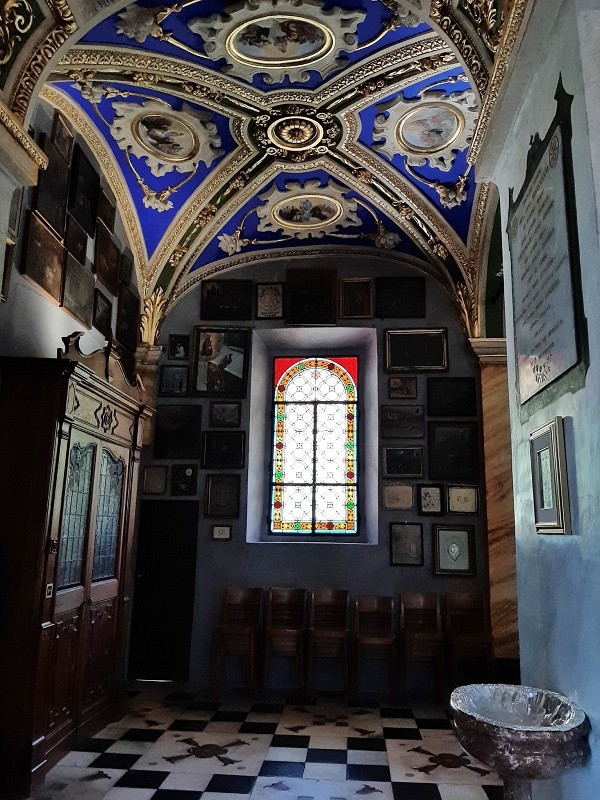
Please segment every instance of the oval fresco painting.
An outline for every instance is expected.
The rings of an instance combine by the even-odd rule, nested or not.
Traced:
[[[149,113],[141,115],[135,118],[132,124],[132,132],[137,142],[148,152],[164,161],[187,161],[195,156],[199,148],[198,136],[192,128],[172,114]]]
[[[397,125],[397,138],[400,144],[410,151],[423,152],[433,152],[446,148],[461,132],[464,123],[458,112],[448,104],[424,104],[404,115]]]
[[[320,229],[332,225],[343,215],[343,208],[338,201],[323,195],[301,195],[280,201],[273,209],[272,216],[277,223],[284,227],[298,229]]]
[[[248,64],[266,65],[310,63],[319,59],[331,51],[335,42],[331,31],[326,27],[314,21],[289,15],[266,16],[246,22],[235,29],[228,38],[226,47],[229,53],[238,60]]]

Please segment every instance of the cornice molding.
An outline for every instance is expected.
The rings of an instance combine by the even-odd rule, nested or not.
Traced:
[[[13,145],[17,144],[20,149],[27,158],[38,169],[45,169],[48,164],[48,158],[38,147],[34,141],[22,128],[21,122],[11,110],[0,100],[0,124],[10,137]],[[3,148],[3,155],[10,155],[9,151]],[[5,169],[10,169],[10,164],[6,160]],[[21,168],[18,172],[24,172]],[[10,162],[14,161],[11,157]]]
[[[468,340],[482,365],[492,365],[501,366],[507,364],[507,347],[505,338],[483,338],[473,337]]]

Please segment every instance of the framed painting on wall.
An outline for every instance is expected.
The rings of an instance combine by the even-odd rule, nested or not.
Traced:
[[[131,352],[135,352],[138,343],[140,308],[140,301],[137,295],[132,292],[127,286],[121,285],[119,289],[117,304],[116,338],[125,348]]]
[[[211,517],[238,518],[239,514],[239,506],[240,478],[239,474],[207,474],[206,479],[205,508],[205,516],[209,518]]]
[[[564,439],[564,425],[562,416],[555,419],[530,433],[530,451],[533,491],[535,531],[541,534],[564,534],[568,535],[572,533],[567,474],[566,454]]]
[[[68,177],[68,165],[66,161],[49,138],[44,135],[41,146],[48,157],[48,165],[46,169],[39,172],[36,196],[36,209],[40,215],[57,234],[62,237],[65,230],[65,218],[67,199]]]
[[[245,431],[208,431],[203,433],[202,466],[206,469],[239,469],[244,466],[245,452]]]
[[[65,246],[72,255],[82,264],[86,264],[86,258],[88,239],[87,234],[71,214],[68,213],[66,221]]]
[[[385,341],[385,368],[387,372],[448,370],[448,360],[447,333],[446,329],[398,329],[384,331]]]
[[[417,399],[417,377],[402,376],[398,376],[390,376],[388,380],[388,389],[389,399]]]
[[[383,509],[403,510],[412,509],[414,505],[414,489],[412,485],[408,484],[400,484],[395,483],[391,484],[383,484]]]
[[[471,377],[450,378],[446,377],[432,377],[427,379],[427,408],[429,416],[458,417],[476,416],[477,412],[475,379]]]
[[[385,447],[383,450],[383,468],[385,477],[420,477],[422,474],[422,447]]]
[[[50,229],[35,212],[30,212],[29,219],[28,235],[21,269],[23,274],[44,290],[48,296],[58,303],[61,299],[62,281],[64,257],[64,248],[59,239],[54,235]]]
[[[337,273],[335,269],[323,268],[318,269],[302,268],[292,268],[287,270],[286,277],[286,305],[285,318],[286,324],[297,325],[323,325],[336,324],[336,289]]]
[[[148,466],[144,469],[143,492],[145,494],[163,494],[166,492],[167,478],[167,466]]]
[[[170,334],[168,342],[168,360],[189,361],[190,345],[190,335]]]
[[[390,523],[390,565],[395,566],[422,566],[424,562],[423,559],[423,529],[421,524],[417,523]]]
[[[199,459],[201,451],[201,417],[202,409],[200,405],[161,405],[157,406],[154,451],[155,458],[190,459]]]
[[[103,188],[99,193],[98,212],[98,217],[100,221],[104,223],[108,230],[113,234],[116,214],[116,206],[105,191]]]
[[[252,319],[253,287],[253,282],[245,280],[222,280],[204,279],[201,284],[200,319],[210,321],[235,321]]]
[[[256,283],[256,319],[282,319],[284,311],[284,287],[282,283]]]
[[[53,121],[52,132],[51,138],[56,148],[66,162],[69,162],[73,143],[73,135],[64,119],[59,113],[55,113]]]
[[[477,514],[479,511],[479,490],[477,486],[447,486],[448,502],[448,512],[455,514]]]
[[[227,397],[242,398],[246,396],[246,390],[250,343],[250,329],[228,328],[210,328],[196,327],[195,332],[193,370],[193,393],[198,396]]]
[[[220,428],[234,428],[240,426],[241,416],[241,403],[236,401],[211,401],[210,406],[210,411],[209,422],[210,426]]]
[[[165,365],[161,366],[160,386],[159,396],[165,396],[182,397],[188,395],[189,375],[189,368],[186,366],[172,365]]]
[[[68,208],[89,236],[94,236],[97,217],[98,200],[100,188],[100,178],[79,144],[75,144],[71,166],[68,199]]]
[[[426,515],[440,515],[444,513],[444,487],[440,484],[429,484],[425,485],[419,485],[417,488],[418,508],[419,514]]]
[[[425,434],[424,409],[422,405],[382,405],[380,408],[380,434],[383,439],[418,438],[423,438]]]
[[[109,231],[104,224],[99,221],[96,228],[94,266],[94,270],[98,278],[111,294],[117,295],[119,287],[119,266],[120,254],[118,246],[113,240]]]
[[[61,305],[88,329],[92,328],[94,305],[94,277],[88,267],[80,263],[67,251],[64,269],[64,278]]]
[[[429,422],[429,473],[431,478],[435,480],[463,481],[476,481],[479,476],[479,446],[478,429],[476,423],[447,423]]]
[[[112,338],[112,303],[110,299],[96,288],[94,296],[93,326],[107,338]]]
[[[474,528],[469,526],[434,525],[434,572],[438,575],[449,575],[462,576],[475,574],[475,551]]]
[[[370,278],[349,278],[340,280],[340,298],[339,315],[341,319],[360,319],[371,318],[373,313],[372,302],[372,282]]]
[[[193,496],[197,494],[198,468],[196,464],[186,464],[184,465],[173,465],[171,472],[171,496]]]
[[[387,318],[409,319],[424,318],[426,314],[426,282],[424,277],[376,277],[375,282],[375,316],[380,319]]]

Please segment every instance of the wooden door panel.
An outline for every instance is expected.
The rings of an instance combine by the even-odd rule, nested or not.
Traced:
[[[84,681],[82,699],[82,717],[85,717],[92,707],[108,699],[111,693],[114,673],[114,664],[116,608],[117,602],[115,597],[104,601],[93,604],[89,607],[87,641],[85,651],[86,663],[84,673]]]
[[[48,713],[48,732],[66,723],[74,721],[76,712],[77,688],[77,672],[76,668],[80,642],[80,633],[79,616],[71,614],[54,625],[54,638],[52,650],[52,681],[49,694],[50,702]]]

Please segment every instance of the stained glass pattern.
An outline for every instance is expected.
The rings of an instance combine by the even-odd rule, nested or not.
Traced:
[[[116,553],[119,531],[122,493],[124,470],[124,462],[120,459],[114,458],[109,451],[103,449],[100,472],[100,481],[94,543],[94,552],[92,574],[92,580],[96,581],[110,578],[115,576]]]
[[[302,359],[275,359],[275,386],[274,395],[275,415],[273,473],[271,515],[271,532],[283,534],[357,534],[357,496],[356,471],[357,357],[320,358]]]
[[[89,513],[95,447],[91,445],[84,447],[74,443],[70,451],[59,549],[57,575],[57,590],[82,583],[83,554]]]

